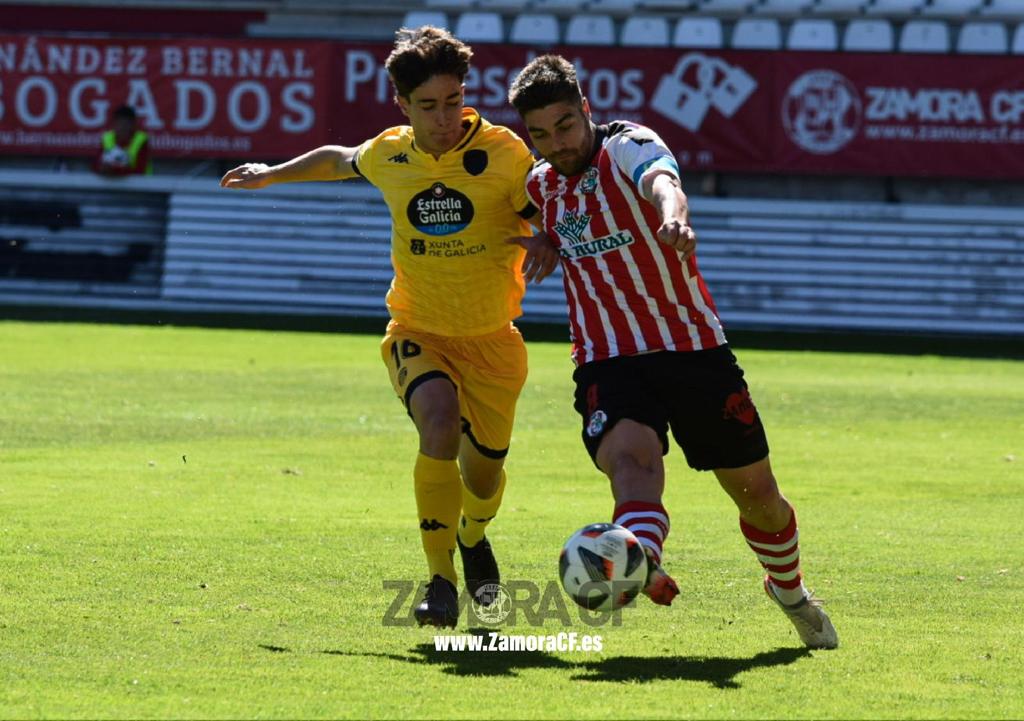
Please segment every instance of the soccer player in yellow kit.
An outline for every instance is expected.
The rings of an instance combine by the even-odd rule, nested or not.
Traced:
[[[492,125],[463,103],[463,80],[469,68],[471,49],[440,28],[401,29],[386,66],[396,91],[395,100],[411,125],[391,128],[355,147],[324,146],[279,165],[246,164],[227,172],[221,187],[257,189],[274,183],[363,177],[380,189],[392,216],[392,262],[395,274],[386,299],[391,318],[380,349],[394,388],[416,426],[420,446],[413,473],[420,531],[430,576],[425,599],[414,611],[420,625],[455,626],[458,618],[454,548],[460,548],[466,585],[472,596],[500,576],[485,529],[498,510],[505,485],[504,461],[509,446],[516,402],[528,372],[525,345],[512,320],[519,316],[526,282],[549,274],[558,261],[554,249],[540,242],[525,250],[505,240],[528,233],[527,219],[536,212],[526,195],[524,179],[534,160],[524,142],[507,128]]]

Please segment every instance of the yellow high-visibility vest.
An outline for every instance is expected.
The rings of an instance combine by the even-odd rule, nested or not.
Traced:
[[[135,131],[127,149],[130,165],[134,168],[139,151],[148,138],[148,135],[143,131]],[[102,148],[104,152],[112,149],[117,146],[115,138],[115,131],[109,130],[102,134]],[[152,174],[152,161],[149,160],[144,170],[144,174]]]

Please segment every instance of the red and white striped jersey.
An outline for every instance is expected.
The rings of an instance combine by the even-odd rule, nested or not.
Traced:
[[[723,328],[693,255],[684,263],[678,251],[657,241],[656,233],[660,223],[655,207],[641,196],[639,188],[645,175],[659,168],[680,175],[674,157],[660,137],[647,127],[627,122],[615,122],[597,128],[596,151],[587,170],[571,178],[560,174],[544,159],[536,163],[527,178],[527,192],[534,205],[542,211],[543,227],[560,252],[573,346],[573,359],[577,365],[612,357],[662,350],[692,351],[716,347],[726,342]]]

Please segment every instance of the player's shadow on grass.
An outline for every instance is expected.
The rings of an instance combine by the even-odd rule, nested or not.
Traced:
[[[678,656],[643,657],[639,656],[617,656],[582,662],[575,666],[583,672],[573,676],[573,680],[592,681],[621,681],[644,682],[663,680],[680,680],[704,682],[721,689],[738,689],[741,685],[736,680],[736,676],[750,670],[788,665],[810,654],[809,648],[778,648],[772,651],[761,652],[749,658]]]
[[[352,653],[341,651],[324,651],[331,655],[373,656],[410,663],[440,666],[444,673],[460,676],[517,676],[520,669],[559,669],[576,672],[571,678],[578,681],[641,682],[672,680],[704,682],[721,689],[735,689],[741,687],[734,677],[750,670],[791,664],[810,653],[807,648],[782,648],[760,653],[748,658],[681,656],[618,656],[589,660],[573,661],[541,651],[476,652],[464,651],[437,651],[432,643],[421,643],[411,648],[408,655],[381,653]],[[471,633],[486,636],[487,632],[470,628]]]

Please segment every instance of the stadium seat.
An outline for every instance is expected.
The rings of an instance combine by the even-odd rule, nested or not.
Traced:
[[[1004,24],[996,21],[973,21],[964,23],[960,30],[956,48],[958,53],[979,54],[1006,54],[1009,46],[1008,32]]]
[[[607,15],[590,14],[592,15],[576,15],[571,18],[566,26],[565,37],[565,44],[588,45],[599,45],[606,46],[615,44],[615,27],[612,18]]]
[[[672,43],[674,47],[708,48],[720,48],[724,45],[722,23],[718,18],[710,17],[684,17],[679,20],[674,31]]]
[[[894,30],[892,25],[887,19],[854,19],[846,27],[843,38],[843,50],[858,52],[891,52],[894,48]]]
[[[639,0],[592,0],[587,5],[588,10],[592,12],[618,14],[623,14],[628,13],[634,10],[641,4]]]
[[[870,0],[820,0],[817,4],[811,8],[811,11],[817,14],[840,15],[855,15],[860,13],[870,2]]]
[[[521,12],[525,10],[527,6],[527,0],[477,0],[477,7],[481,10],[486,11],[503,12],[513,14]]]
[[[494,12],[465,12],[460,15],[456,23],[454,33],[460,39],[467,42],[502,42],[504,38],[503,26],[501,16]]]
[[[948,53],[950,49],[950,33],[949,28],[945,22],[937,20],[911,20],[904,25],[901,31],[899,41],[899,51],[910,53]]]
[[[534,0],[531,10],[541,12],[547,11],[558,12],[577,11],[582,9],[586,0]]]
[[[904,16],[911,15],[920,9],[924,4],[926,0],[876,0],[873,4],[866,6],[865,11],[869,14],[880,14],[892,16]]]
[[[669,30],[668,21],[662,17],[637,17],[633,16],[626,19],[622,27],[620,44],[624,46],[659,46],[663,47],[669,45]]]
[[[731,47],[738,49],[765,49],[769,50],[780,49],[782,45],[781,34],[781,28],[778,20],[766,18],[762,19],[744,18],[737,21],[733,31]]]
[[[826,19],[798,19],[792,25],[789,31],[787,42],[788,49],[797,50],[833,51],[838,49],[838,33],[836,25],[833,21]]]
[[[983,7],[980,11],[982,15],[995,16],[1001,17],[1007,19],[1024,19],[1024,3],[1019,0],[990,0],[989,4]]]
[[[427,8],[432,8],[458,10],[469,10],[473,5],[475,0],[425,0],[423,5]]]
[[[1015,29],[1011,46],[1011,52],[1015,54],[1024,54],[1024,23],[1020,23]]]
[[[930,4],[922,8],[921,13],[923,15],[947,17],[953,19],[961,19],[971,13],[975,12],[984,4],[984,0],[931,0]]]
[[[449,29],[449,22],[446,13],[439,11],[411,11],[407,12],[402,22],[402,27],[409,28],[415,28],[427,25],[442,28]]]
[[[796,16],[801,14],[813,4],[813,0],[762,0],[762,3],[753,7],[754,13],[776,16]]]
[[[701,13],[722,14],[736,14],[745,13],[749,8],[757,3],[757,0],[704,0],[704,4],[698,8]]]
[[[513,22],[509,35],[510,43],[544,45],[553,45],[559,43],[559,28],[557,19],[553,14],[525,13],[517,16]]]

